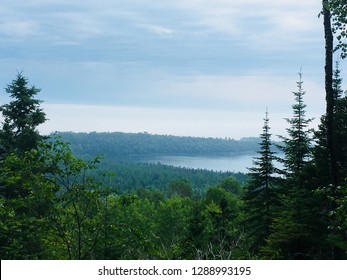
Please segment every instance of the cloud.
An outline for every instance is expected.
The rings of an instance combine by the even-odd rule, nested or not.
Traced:
[[[288,1],[262,0],[247,0],[249,1],[237,0],[231,1],[221,0],[211,1],[205,0],[183,1],[174,2],[182,10],[188,10],[188,14],[194,19],[193,23],[200,28],[201,32],[218,33],[224,33],[231,40],[236,37],[243,46],[247,46],[251,49],[261,48],[264,50],[272,51],[275,49],[283,49],[288,46],[288,41],[293,45],[299,42],[305,37],[313,38],[317,35],[317,31],[321,26],[317,16],[321,8],[321,3],[313,0],[304,1],[292,0]]]
[[[121,0],[115,1],[108,0],[100,1],[93,0],[89,1],[40,1],[36,0],[18,4],[16,1],[7,2],[7,6],[11,12],[11,18],[25,18],[36,22],[44,32],[46,36],[52,36],[51,32],[57,32],[61,31],[60,36],[92,38],[97,38],[102,34],[106,36],[113,36],[115,31],[132,36],[138,32],[130,27],[140,26],[148,31],[158,34],[172,34],[174,30],[187,38],[201,35],[219,33],[232,40],[231,36],[237,36],[238,40],[242,40],[249,45],[249,37],[254,42],[255,38],[259,43],[264,35],[264,40],[272,40],[267,45],[276,45],[276,37],[285,34],[291,40],[300,37],[304,32],[306,35],[315,30],[315,25],[311,19],[315,19],[320,9],[320,3],[312,0],[304,1],[295,0],[285,1],[247,0],[249,1],[237,0],[232,1],[220,0],[211,1],[205,0],[183,0],[159,2],[148,0],[136,1],[136,5],[131,1],[125,1]],[[49,29],[44,27],[49,25]]]
[[[306,1],[292,0],[287,1],[243,0],[225,1],[192,0],[162,1],[145,0],[133,1],[118,0],[114,1],[108,0],[98,1],[94,0],[56,1],[31,0],[20,3],[13,1],[7,1],[3,4],[7,12],[3,20],[3,29],[6,34],[6,40],[25,40],[25,44],[18,45],[10,52],[5,53],[6,58],[30,58],[34,59],[76,61],[84,62],[92,60],[122,64],[123,62],[136,63],[141,70],[144,62],[151,68],[161,68],[174,74],[194,73],[201,75],[225,74],[250,68],[257,69],[277,68],[284,63],[297,63],[296,67],[317,58],[323,46],[317,42],[322,39],[316,32],[321,26],[315,11],[321,4],[311,0]]]
[[[2,34],[6,36],[7,37],[21,39],[30,36],[38,31],[38,25],[36,22],[29,20],[13,20],[9,21],[6,21],[2,23],[0,23],[0,34]]]
[[[156,25],[150,24],[140,24],[137,26],[157,35],[171,35],[175,33],[175,31],[171,29],[163,27],[163,26]]]

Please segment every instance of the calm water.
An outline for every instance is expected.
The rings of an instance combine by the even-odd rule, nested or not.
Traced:
[[[253,157],[258,155],[255,153],[251,153],[249,154],[238,154],[227,156],[156,156],[152,156],[144,158],[138,159],[135,161],[150,163],[159,163],[172,166],[179,167],[183,167],[197,169],[204,169],[218,171],[226,171],[241,172],[245,173],[248,172],[247,168],[252,166]]]

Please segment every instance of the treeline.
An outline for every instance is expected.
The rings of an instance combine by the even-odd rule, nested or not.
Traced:
[[[231,177],[235,178],[242,185],[248,178],[247,174],[230,172],[219,172],[199,169],[195,169],[176,167],[161,164],[147,163],[135,163],[131,162],[107,160],[103,159],[93,172],[95,174],[100,173],[106,173],[110,176],[105,177],[103,180],[104,185],[110,185],[117,189],[118,193],[128,193],[135,190],[136,188],[143,187],[150,189],[157,189],[164,192],[170,182],[177,179],[182,179],[190,182],[194,192],[196,195],[200,195],[206,192],[207,188],[211,186],[216,185],[222,180]]]
[[[59,132],[63,140],[69,142],[74,153],[79,156],[93,156],[96,154],[105,154],[108,159],[113,159],[121,158],[127,155],[144,155],[149,154],[172,155],[226,155],[245,152],[255,152],[258,148],[258,139],[247,138],[239,140],[216,138],[188,137],[184,137],[165,135],[154,135],[147,133],[124,133],[120,132],[104,133],[99,133],[95,132],[87,133]]]
[[[234,176],[218,177],[218,173],[210,173],[181,169],[173,169],[159,165],[142,165],[125,167],[122,177],[113,176],[110,171],[122,169],[110,166],[109,170],[103,166],[102,155],[87,159],[76,157],[69,143],[59,136],[49,138],[39,134],[36,128],[47,120],[40,106],[41,101],[34,98],[39,89],[28,86],[28,81],[20,74],[5,88],[13,101],[0,107],[4,119],[0,133],[0,250],[2,259],[345,259],[347,255],[347,140],[347,98],[341,87],[340,71],[336,68],[334,80],[334,145],[336,156],[332,175],[327,144],[327,121],[324,115],[317,131],[310,129],[311,120],[306,118],[305,111],[303,82],[301,74],[294,93],[293,116],[288,119],[287,136],[281,136],[281,158],[277,154],[271,139],[269,115],[267,111],[257,153],[246,180],[240,183]],[[113,178],[122,178],[130,182],[116,182]],[[122,185],[133,186],[122,191]],[[277,169],[277,160],[284,168]],[[190,176],[195,172],[197,176],[194,180]],[[207,179],[213,177],[210,186]]]

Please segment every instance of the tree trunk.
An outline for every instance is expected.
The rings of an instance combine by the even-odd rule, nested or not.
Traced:
[[[333,79],[333,34],[331,26],[331,13],[328,7],[328,0],[322,0],[323,8],[324,23],[325,45],[325,80],[326,102],[326,111],[327,133],[327,142],[329,177],[329,183],[336,187],[337,179],[336,164],[336,160],[334,144],[334,102]]]

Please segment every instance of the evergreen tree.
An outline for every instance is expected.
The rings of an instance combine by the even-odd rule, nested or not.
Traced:
[[[49,215],[53,202],[53,198],[56,188],[51,179],[46,176],[47,168],[43,140],[36,129],[38,125],[45,121],[45,115],[39,107],[41,102],[33,97],[40,91],[34,87],[28,87],[28,81],[19,73],[16,78],[7,86],[6,91],[13,100],[9,103],[0,107],[0,111],[4,118],[0,132],[0,188],[1,212],[9,214],[1,222],[0,250],[3,257],[9,259],[26,259],[49,258],[50,254],[46,244],[49,238],[47,234],[50,224]]]
[[[333,87],[335,96],[335,105],[334,126],[339,129],[334,130],[334,139],[336,154],[336,181],[337,185],[345,184],[347,177],[347,97],[345,93],[342,88],[342,84],[341,71],[337,61],[334,73]]]
[[[0,169],[0,188],[1,192],[0,199],[0,216],[2,216],[0,223],[0,254],[2,259],[48,259],[52,258],[52,253],[48,245],[50,237],[49,232],[51,222],[49,218],[50,211],[53,206],[53,200],[56,189],[52,180],[42,174],[45,169],[45,162],[38,158],[38,153],[35,149],[24,153],[23,155],[10,154],[1,162]]]
[[[304,187],[303,186],[305,179],[305,170],[311,157],[311,135],[312,129],[309,129],[309,124],[314,119],[307,119],[305,115],[306,111],[305,110],[306,106],[304,103],[303,99],[305,92],[303,88],[302,74],[300,71],[299,76],[299,80],[297,83],[297,91],[293,92],[296,103],[292,105],[293,113],[293,117],[286,120],[290,126],[287,129],[288,137],[279,136],[283,143],[284,144],[278,146],[284,154],[284,158],[277,159],[283,164],[284,168],[283,173],[290,186]]]
[[[344,183],[347,176],[347,109],[347,97],[344,93],[342,86],[341,70],[339,69],[339,65],[337,62],[334,72],[333,86],[334,92],[334,126],[338,128],[334,132],[334,139],[336,154],[336,168],[335,166],[336,182],[338,186]],[[314,150],[314,160],[316,167],[316,183],[317,187],[327,186],[330,184],[329,177],[329,168],[327,160],[328,155],[327,142],[327,119],[325,114],[321,119],[321,122],[317,131],[315,131],[315,138],[316,144]],[[333,188],[331,191],[334,192]]]
[[[7,154],[12,153],[10,152],[21,153],[33,149],[37,149],[42,138],[37,130],[38,126],[46,121],[45,113],[43,111],[39,106],[40,106],[41,101],[33,97],[41,91],[34,86],[28,87],[28,80],[20,73],[18,73],[16,78],[6,87],[6,91],[13,100],[11,102],[0,107],[0,111],[3,115],[4,119],[0,133],[0,158],[3,158]]]
[[[346,230],[346,225],[341,210],[345,208],[345,200],[347,172],[347,97],[342,88],[342,80],[338,63],[336,63],[336,68],[334,72],[334,81],[333,79],[335,101],[334,112],[334,127],[339,128],[334,130],[334,139],[336,155],[336,165],[335,169],[336,181],[336,186],[332,184],[329,180],[328,164],[326,160],[328,155],[327,142],[327,120],[326,115],[322,116],[318,131],[315,132],[316,144],[314,150],[314,161],[316,170],[316,174],[314,184],[318,189],[318,193],[322,195],[321,212],[325,214],[325,224],[324,228],[328,228],[327,239],[331,245],[332,250],[326,256],[330,258],[345,258],[346,254],[347,243],[345,234]]]
[[[28,81],[20,72],[12,83],[7,86],[6,91],[13,100],[9,104],[1,105],[0,110],[4,118],[0,132],[0,161],[4,161],[7,156],[16,155],[14,156],[26,158],[25,153],[33,150],[37,150],[42,143],[43,138],[36,129],[38,125],[43,123],[46,119],[45,114],[39,106],[41,102],[40,100],[34,99],[34,97],[40,90],[34,87],[28,87]],[[11,198],[18,197],[30,194],[30,190],[24,190],[29,188],[22,185],[10,186],[4,178],[2,185],[0,185],[0,194],[4,196],[4,198]],[[37,154],[37,160],[39,160],[39,153],[34,152],[30,156]]]
[[[279,136],[284,143],[278,147],[284,152],[284,157],[281,161],[284,167],[283,172],[284,180],[282,180],[279,194],[280,196],[280,205],[271,226],[271,232],[267,240],[266,246],[261,251],[268,257],[274,258],[295,259],[309,259],[321,256],[320,248],[321,242],[321,229],[322,225],[319,213],[319,207],[320,203],[314,193],[314,189],[311,183],[312,169],[310,161],[311,157],[311,139],[310,135],[311,131],[308,126],[311,120],[305,117],[305,106],[303,99],[305,92],[303,89],[302,73],[299,73],[299,80],[297,83],[298,90],[293,92],[296,103],[292,106],[293,110],[293,117],[286,120],[290,126],[287,129],[288,137]]]
[[[246,218],[245,222],[247,231],[250,236],[253,250],[258,251],[259,246],[263,245],[266,237],[268,236],[273,216],[274,207],[276,203],[276,199],[275,186],[276,178],[274,175],[276,171],[274,164],[275,156],[275,152],[272,151],[272,145],[269,122],[268,112],[266,110],[266,115],[264,119],[263,133],[260,135],[261,141],[260,146],[259,157],[254,158],[253,163],[253,167],[249,168],[249,173],[250,179],[243,197],[244,205],[244,209],[246,214]]]

